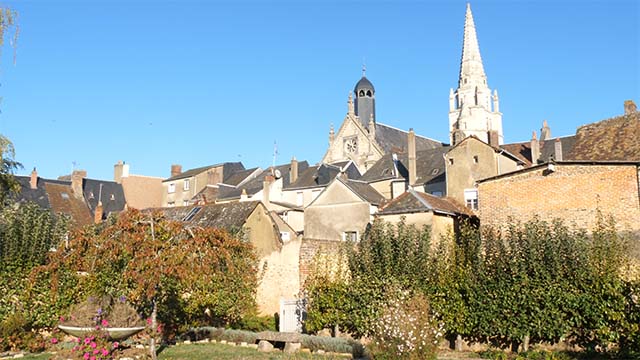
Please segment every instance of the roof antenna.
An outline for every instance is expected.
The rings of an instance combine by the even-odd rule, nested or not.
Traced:
[[[277,144],[276,140],[274,140],[273,161],[272,159],[272,168],[271,170],[273,176],[273,172],[274,172],[277,155],[278,155]]]
[[[363,57],[362,70],[362,77],[365,77],[366,73],[366,64],[365,57]]]

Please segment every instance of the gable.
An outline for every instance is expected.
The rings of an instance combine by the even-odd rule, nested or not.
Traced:
[[[316,200],[308,206],[313,206],[334,205],[338,204],[361,203],[365,202],[356,194],[343,183],[335,179],[316,199]]]

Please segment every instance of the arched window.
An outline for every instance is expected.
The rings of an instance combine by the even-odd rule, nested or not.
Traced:
[[[360,90],[359,95],[359,97],[363,97],[365,94],[364,90]]]
[[[372,97],[372,93],[371,90],[368,90],[366,94],[368,98],[369,97]]]

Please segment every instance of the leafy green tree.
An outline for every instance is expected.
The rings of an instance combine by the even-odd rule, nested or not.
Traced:
[[[0,135],[0,205],[4,205],[9,195],[13,192],[19,191],[19,185],[13,175],[15,170],[23,168],[21,164],[15,160],[15,150],[11,141],[3,135]],[[2,27],[2,23],[0,19],[0,28]]]

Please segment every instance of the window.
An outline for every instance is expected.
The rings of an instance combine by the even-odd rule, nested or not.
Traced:
[[[183,200],[183,202],[182,206],[188,206],[189,205],[189,201],[187,200]]]
[[[296,204],[299,206],[303,206],[304,199],[304,195],[302,191],[298,191],[296,195]]]
[[[367,97],[372,97],[372,93],[369,89],[366,94],[367,94]]]
[[[60,194],[63,199],[69,199],[69,197],[68,193],[64,192],[60,192],[62,193]]]
[[[168,193],[174,193],[175,191],[175,183],[172,183],[168,184]]]
[[[110,201],[115,201],[115,196],[116,195],[112,194],[110,196]]]
[[[472,157],[474,158],[473,159],[474,163],[476,163],[476,165],[479,161],[479,159],[477,155],[476,155]]]
[[[319,195],[321,193],[322,189],[315,189],[313,190],[312,191],[312,201],[316,199]]]
[[[169,207],[173,207],[175,206],[175,202],[171,201],[173,202],[168,202],[167,206]]]
[[[454,163],[454,159],[452,158],[447,159],[449,160],[449,165],[453,165]]]
[[[431,192],[431,194],[438,197],[442,197],[443,196],[443,192],[441,191],[435,191]]]
[[[351,241],[355,242],[358,241],[358,232],[356,231],[346,231],[342,233],[343,241]]]
[[[359,95],[359,97],[363,97],[365,94],[364,90],[360,90]]]
[[[286,242],[290,241],[290,233],[288,232],[280,232],[282,242]]]
[[[477,189],[465,189],[464,192],[465,203],[467,207],[471,209],[476,210],[478,209],[478,194]]]
[[[188,190],[190,189],[190,181],[189,179],[185,179],[183,185],[183,190],[187,191]]]

